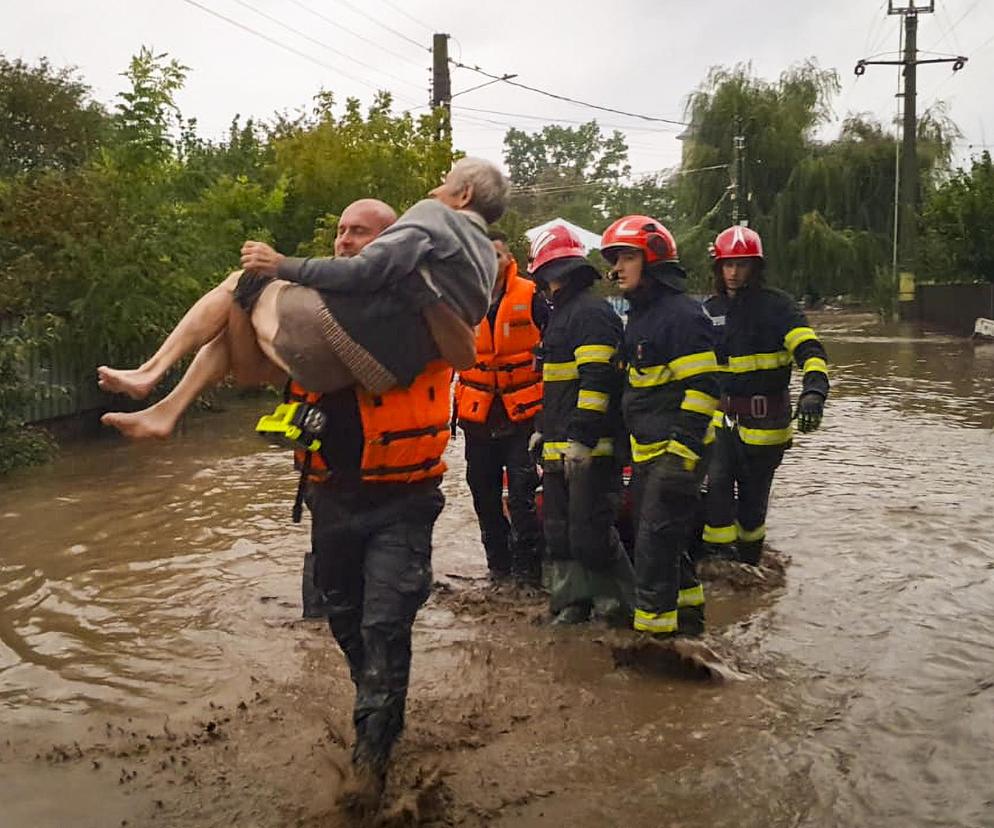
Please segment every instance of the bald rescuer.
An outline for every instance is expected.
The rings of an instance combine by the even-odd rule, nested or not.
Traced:
[[[335,257],[346,258],[355,256],[384,230],[397,220],[396,212],[388,204],[376,199],[359,199],[345,208],[338,222],[334,244]],[[316,544],[320,542],[320,538],[312,536],[312,550],[305,555],[302,582],[302,596],[303,614],[305,618],[316,618],[325,617],[324,596],[314,583],[314,560],[317,553]],[[287,388],[287,394],[295,399],[304,399],[309,391],[292,379]],[[326,550],[324,554],[331,554],[334,550]]]
[[[819,428],[829,388],[826,351],[793,298],[764,284],[764,257],[761,236],[749,228],[733,226],[718,234],[712,249],[716,293],[705,301],[705,310],[712,322],[722,369],[720,412],[716,419],[716,441],[709,467],[702,554],[728,557],[754,566],[760,563],[766,532],[766,517],[774,475],[793,439],[790,391],[791,367],[793,362],[803,371],[802,388],[796,407],[798,430],[805,434]]]

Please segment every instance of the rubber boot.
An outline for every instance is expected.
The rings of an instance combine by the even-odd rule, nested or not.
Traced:
[[[677,634],[682,636],[697,637],[703,635],[705,631],[705,609],[704,605],[692,607],[685,607],[678,609],[678,623]]]
[[[736,560],[742,563],[758,567],[760,565],[763,548],[763,540],[757,541],[739,541],[736,550]]]
[[[551,623],[557,626],[575,625],[585,623],[590,620],[591,606],[589,603],[577,603],[568,605],[556,614]]]

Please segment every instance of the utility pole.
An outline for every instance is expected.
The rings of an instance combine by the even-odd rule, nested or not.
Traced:
[[[901,65],[904,80],[903,93],[902,139],[899,169],[899,218],[896,240],[899,266],[901,271],[902,292],[906,292],[903,285],[911,285],[912,293],[916,254],[919,189],[919,171],[917,153],[917,67],[922,64],[952,63],[953,72],[962,69],[968,59],[963,56],[938,57],[925,59],[918,59],[917,41],[918,15],[934,13],[936,0],[917,6],[913,0],[904,3],[888,0],[888,15],[901,15],[904,20],[904,52],[900,60],[858,60],[854,72],[858,77],[864,74],[868,65]]]
[[[745,136],[741,134],[741,119],[736,118],[737,133],[733,139],[734,162],[733,167],[732,212],[732,225],[748,224],[748,216],[745,206],[745,183],[744,179],[745,163]]]
[[[448,44],[449,34],[437,33],[433,35],[432,53],[433,57],[432,94],[432,105],[433,109],[441,108],[445,110],[443,124],[435,138],[441,141],[443,134],[447,136],[451,134],[451,83],[449,71]]]

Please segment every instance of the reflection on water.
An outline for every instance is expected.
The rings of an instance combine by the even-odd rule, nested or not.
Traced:
[[[653,702],[654,717],[690,723],[709,736],[699,743],[705,771],[668,780],[673,807],[695,814],[704,792],[711,804],[697,824],[712,824],[715,813],[752,815],[747,825],[994,825],[990,768],[994,729],[994,541],[991,534],[991,494],[994,486],[994,348],[860,317],[827,315],[813,320],[829,350],[834,391],[821,432],[798,438],[776,481],[769,542],[793,556],[787,591],[738,640],[777,662],[782,679],[757,688],[690,688],[666,702]],[[238,401],[225,414],[194,417],[184,434],[168,443],[136,447],[109,440],[70,448],[55,467],[18,473],[0,486],[0,710],[4,723],[53,722],[65,713],[161,710],[258,670],[275,675],[300,669],[299,658],[270,627],[298,614],[299,567],[308,528],[289,523],[289,507],[296,481],[285,453],[258,443],[250,428],[264,402]],[[481,575],[484,571],[461,467],[458,443],[445,487],[448,504],[436,531],[436,572]],[[607,706],[618,697],[630,713],[636,703],[592,667],[561,655],[536,668],[563,672],[571,682],[590,685]],[[713,729],[715,715],[747,715],[751,708],[766,723],[747,744],[729,744]],[[454,634],[445,611],[437,610],[422,622],[440,659]],[[632,781],[634,813],[650,817],[660,794],[650,776]],[[817,713],[820,723],[799,737],[776,722],[806,722]]]

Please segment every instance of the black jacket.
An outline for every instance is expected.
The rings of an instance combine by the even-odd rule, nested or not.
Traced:
[[[627,369],[622,405],[625,425],[631,436],[632,457],[635,462],[644,462],[669,452],[695,462],[702,454],[708,427],[718,404],[718,367],[714,351],[711,325],[701,306],[684,292],[682,272],[672,267],[673,275],[661,282],[649,275],[635,292],[627,295],[631,306],[625,331],[623,354]]]
[[[594,456],[614,456],[614,440],[620,430],[620,373],[617,366],[617,351],[622,339],[622,321],[608,303],[592,293],[588,279],[570,281],[553,296],[551,313],[544,332],[542,348],[544,394],[540,428],[544,437],[543,459],[546,464],[560,462],[567,441],[577,441],[594,449]],[[581,261],[576,268],[592,268],[585,262]]]
[[[731,298],[723,293],[710,297],[704,303],[705,312],[711,319],[716,337],[716,351],[723,368],[721,379],[722,396],[730,398],[725,407],[734,407],[736,402],[759,395],[787,401],[793,362],[803,371],[803,392],[813,391],[827,397],[829,389],[826,351],[794,300],[784,292],[761,285],[752,285],[740,290]],[[789,428],[790,416],[788,401],[787,408],[765,417],[751,417],[741,413],[736,417],[742,427],[770,431],[769,435],[756,434],[756,444],[789,443],[789,435],[783,440],[777,440],[771,431]]]

